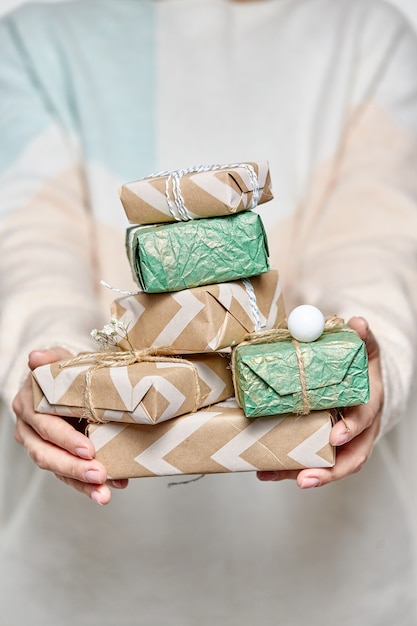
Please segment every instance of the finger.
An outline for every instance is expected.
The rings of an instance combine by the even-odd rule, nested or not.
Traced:
[[[379,356],[379,347],[376,339],[369,327],[367,320],[363,317],[357,316],[358,317],[353,317],[348,321],[348,325],[358,334],[361,339],[365,342],[369,359],[372,359]]]
[[[355,437],[349,444],[338,449],[336,463],[332,468],[318,468],[302,470],[298,473],[297,482],[298,486],[303,489],[314,487],[323,486],[330,483],[344,478],[351,474],[357,473],[367,461],[371,455],[375,439],[375,422],[371,427],[362,432],[359,436]]]
[[[73,488],[82,494],[86,495],[99,505],[105,505],[109,503],[111,498],[111,491],[107,484],[87,484],[68,477],[56,474],[57,478],[67,485]]]
[[[371,453],[375,439],[379,431],[381,413],[383,402],[383,390],[379,359],[379,346],[364,317],[354,317],[349,320],[348,324],[360,337],[365,343],[367,348],[369,364],[370,390],[370,398],[367,404],[349,408],[344,415],[344,420],[340,420],[333,426],[330,436],[330,443],[338,447],[337,462],[333,468],[320,468],[297,471],[288,471],[258,472],[257,477],[261,480],[279,481],[286,479],[296,479],[299,486],[303,489],[320,486],[345,477],[349,474],[357,472],[369,457]]]
[[[112,487],[118,489],[123,489],[127,487],[128,483],[128,479],[110,480],[104,485],[91,485],[57,474],[56,477],[64,483],[81,493],[88,496],[95,502],[100,505],[105,505],[109,503],[111,498],[111,491],[108,487]]]
[[[71,356],[71,353],[67,350],[63,348],[59,347],[53,347],[55,348],[40,350],[35,350],[29,353],[28,362],[31,371],[37,367],[60,360],[65,359]]]
[[[127,479],[111,479],[107,481],[107,484],[111,487],[118,489],[124,489],[128,486],[129,480]]]
[[[299,470],[279,470],[277,471],[257,471],[256,474],[257,478],[261,481],[279,481],[291,479],[291,480],[295,480],[298,476]]]
[[[262,481],[281,481],[287,479],[296,479],[298,486],[302,489],[308,489],[326,485],[330,483],[344,478],[351,474],[356,473],[361,469],[370,456],[373,448],[374,436],[371,429],[367,429],[360,435],[354,439],[347,445],[337,450],[337,463],[331,468],[310,468],[303,470],[294,470],[288,471],[284,470],[267,472],[257,472],[257,477]]]
[[[83,459],[90,460],[94,458],[95,454],[95,450],[93,445],[86,435],[76,429],[62,417],[46,414],[34,413],[27,422],[43,441],[50,443],[70,453]]]
[[[283,470],[257,473],[257,477],[263,481],[279,481],[287,479],[296,479],[302,488],[314,487],[345,477],[349,471],[356,472],[363,465],[364,459],[368,458],[380,424],[375,419],[375,408],[368,404],[350,408],[344,422],[340,421],[331,429],[330,440],[331,445],[339,447],[337,455],[337,469],[326,470],[320,473],[320,469],[296,470]],[[344,460],[346,455],[354,454],[352,458]],[[366,433],[365,437],[359,438]],[[345,428],[347,424],[349,431]]]
[[[34,430],[29,425],[22,421],[19,426],[19,436],[22,444],[34,462],[42,469],[47,470],[64,477],[74,479],[82,483],[99,484],[104,484],[107,479],[107,473],[103,465],[94,459],[86,460],[74,455],[63,449],[49,442],[42,440]]]
[[[32,385],[30,376],[28,376],[22,388],[15,398],[13,404],[13,408],[16,414],[15,439],[22,444],[32,459],[40,468],[51,471],[62,481],[87,495],[99,504],[107,504],[112,496],[109,487],[106,483],[107,473],[103,465],[94,459],[95,452],[93,444],[87,437],[64,418],[48,414],[41,414],[36,412],[33,407]],[[48,350],[39,350],[31,352],[29,356],[29,367],[33,369],[41,365],[68,357],[71,353],[61,348],[55,348]],[[127,485],[127,481],[114,481],[114,488],[123,488]]]
[[[384,394],[381,371],[380,371],[379,348],[378,344],[373,334],[370,330],[367,321],[362,317],[354,317],[349,320],[350,327],[357,332],[360,337],[365,341],[368,353],[369,369],[370,395],[368,403],[345,410],[344,419],[340,421],[333,427],[330,437],[330,444],[337,446],[344,445],[360,434],[366,429],[375,421],[379,422],[379,418],[381,413],[384,400]]]
[[[40,438],[84,459],[92,459],[96,453],[93,445],[89,439],[81,432],[77,430],[63,418],[47,414],[36,413],[33,407],[32,387],[29,376],[19,393],[16,397],[13,403],[13,408],[17,418],[16,425],[16,439],[20,444],[24,445],[23,434],[21,431],[21,426],[24,421],[27,424],[38,434]]]
[[[348,326],[354,330],[359,336],[363,340],[365,340],[368,334],[369,330],[369,325],[367,321],[364,317],[360,316],[355,316],[350,318],[348,322]]]
[[[351,441],[372,425],[379,410],[379,401],[375,399],[375,401],[371,400],[366,404],[348,408],[344,411],[343,419],[338,420],[331,430],[329,440],[332,446],[341,446]]]

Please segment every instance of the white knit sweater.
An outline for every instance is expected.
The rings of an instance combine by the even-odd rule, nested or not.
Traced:
[[[389,7],[372,0],[264,0],[239,4],[222,0],[83,0],[21,9],[0,23],[0,379],[5,406],[9,405],[26,371],[27,354],[31,348],[60,344],[76,351],[90,347],[89,331],[107,319],[113,294],[98,286],[101,278],[122,289],[133,286],[123,244],[126,220],[116,192],[120,184],[155,171],[197,164],[269,159],[276,199],[259,209],[268,230],[272,264],[281,271],[288,311],[299,302],[315,303],[326,314],[365,315],[381,344],[385,387],[384,434],[402,419],[392,435],[381,438],[370,461],[358,475],[311,493],[299,492],[294,484],[259,484],[253,475],[212,476],[188,486],[167,491],[165,479],[137,479],[103,511],[36,468],[12,439],[13,420],[5,412],[0,422],[0,622],[6,626],[26,624],[175,625],[281,625],[351,626],[355,624],[416,626],[417,621],[409,507],[403,461],[409,462],[416,429],[405,406],[416,371],[417,319],[417,149],[417,44],[408,25]],[[405,432],[400,448],[391,448],[390,439]]]

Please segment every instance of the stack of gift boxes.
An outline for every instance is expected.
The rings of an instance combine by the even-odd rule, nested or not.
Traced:
[[[295,469],[333,466],[336,454],[328,440],[337,413],[332,408],[360,404],[368,400],[367,360],[365,347],[357,335],[340,322],[312,343],[297,342],[285,333],[285,316],[278,271],[269,267],[267,238],[256,206],[272,199],[268,162],[246,163],[219,166],[205,166],[158,174],[121,186],[120,197],[129,222],[126,237],[127,256],[140,291],[118,298],[111,305],[111,322],[95,336],[118,345],[113,350],[79,355],[68,361],[42,366],[33,371],[34,404],[36,411],[87,419],[87,433],[96,448],[96,458],[103,462],[112,478],[257,470]]]

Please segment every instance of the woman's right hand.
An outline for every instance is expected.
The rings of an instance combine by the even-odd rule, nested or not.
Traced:
[[[117,488],[124,488],[128,485],[128,480],[107,481],[107,473],[105,467],[99,462],[94,459],[95,453],[94,447],[90,440],[64,419],[55,415],[36,413],[33,407],[33,400],[31,376],[28,376],[25,382],[13,401],[13,409],[17,417],[15,433],[15,438],[26,450],[34,462],[42,469],[51,471],[63,482],[88,496],[97,503],[103,505],[108,503],[111,498],[110,486]],[[65,349],[57,347],[52,349],[32,351],[29,355],[29,366],[31,370],[41,365],[71,357],[70,353]]]

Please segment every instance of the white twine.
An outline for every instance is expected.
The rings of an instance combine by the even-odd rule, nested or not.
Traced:
[[[125,295],[133,296],[143,292],[139,290],[135,292],[119,289],[115,287],[114,287],[105,281],[104,280],[100,280],[100,285],[101,285],[115,292]]]
[[[255,333],[261,329],[261,325],[260,312],[257,303],[256,295],[252,283],[247,279],[243,279],[242,281],[245,286],[252,312],[255,326]]]
[[[260,195],[259,181],[257,175],[253,166],[247,163],[233,163],[235,164],[218,165],[220,164],[194,166],[183,169],[168,171],[164,171],[147,176],[146,178],[153,178],[166,177],[165,188],[165,195],[168,208],[172,216],[175,221],[188,221],[193,219],[186,206],[181,190],[181,179],[184,175],[203,172],[224,170],[238,167],[245,168],[249,173],[253,187],[251,201],[246,210],[252,210],[257,206]],[[170,188],[170,184],[172,187],[172,193],[173,199],[171,199]]]
[[[249,279],[243,279],[242,281],[245,287],[248,297],[251,309],[254,322],[254,329],[257,333],[261,328],[261,323],[259,307],[258,306],[255,292],[252,284]],[[115,292],[119,293],[123,295],[134,296],[144,292],[142,290],[134,291],[123,290],[118,288],[114,287],[104,280],[100,280],[100,285],[101,285]]]

